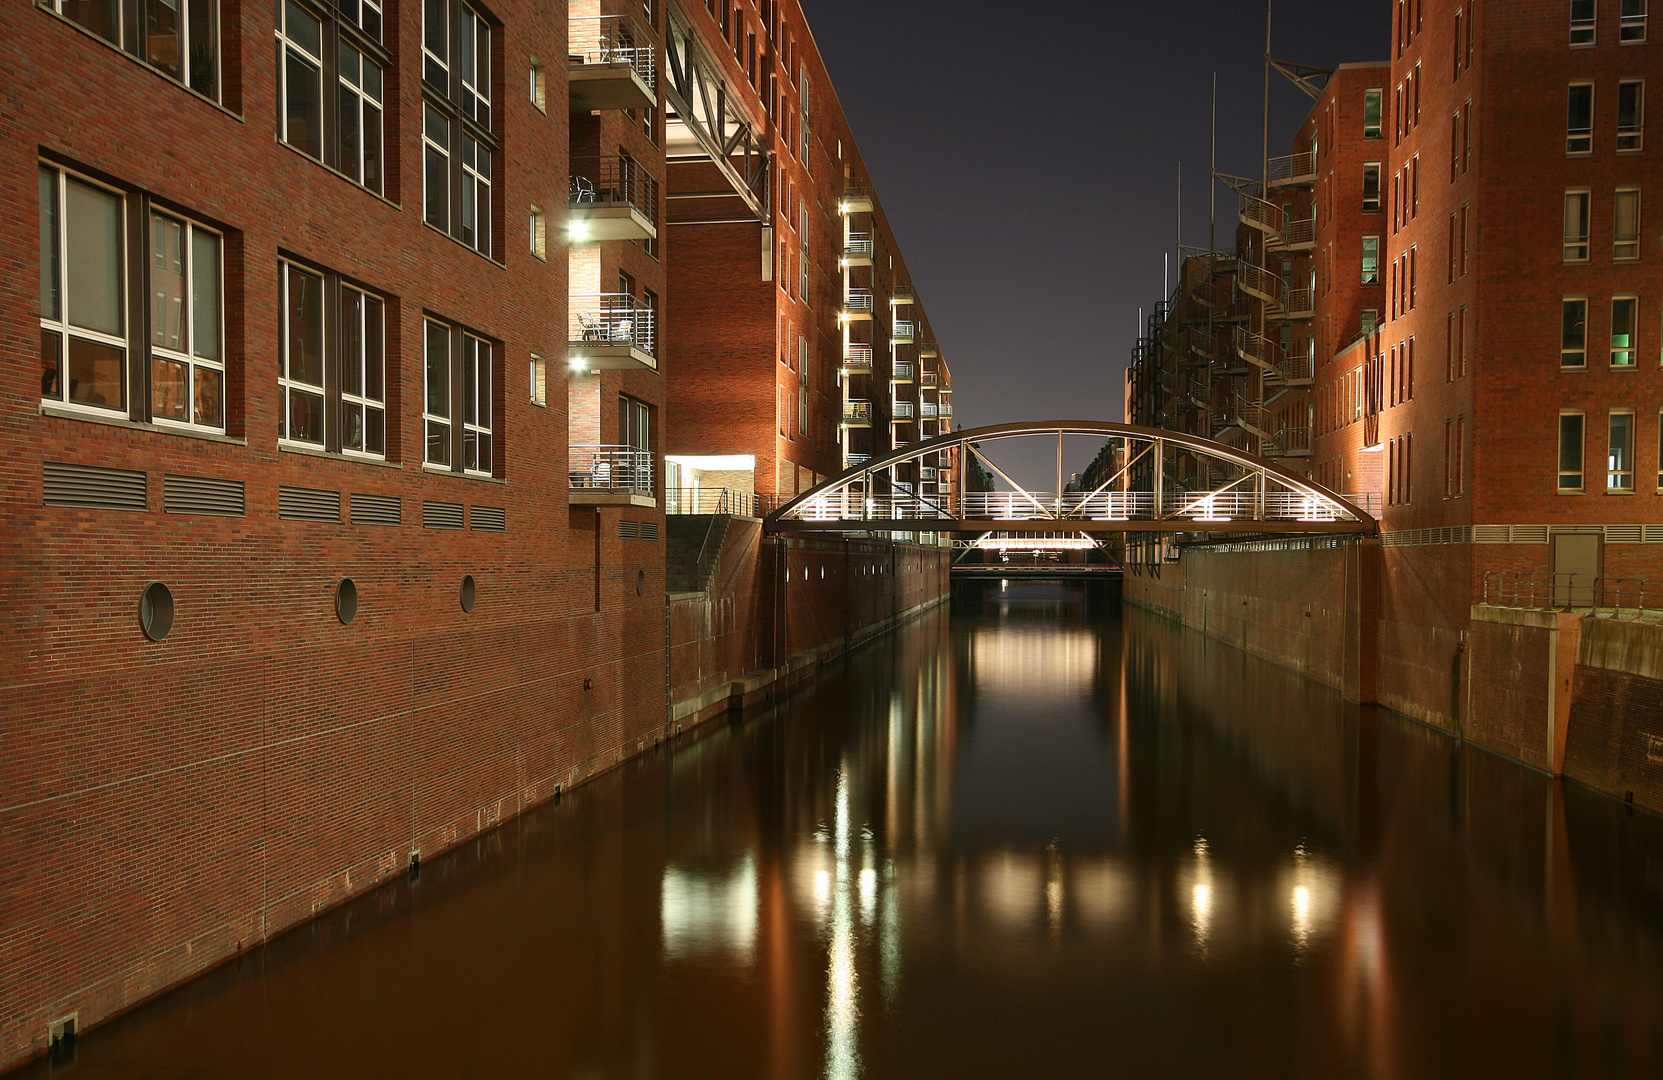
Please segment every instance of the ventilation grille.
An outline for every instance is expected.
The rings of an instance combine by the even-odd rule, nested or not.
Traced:
[[[504,531],[506,527],[505,509],[501,507],[493,507],[474,505],[470,511],[470,523],[473,530],[498,531]]]
[[[81,507],[137,511],[147,511],[147,477],[145,472],[49,462],[43,466],[44,503],[48,506]]]
[[[352,493],[349,502],[349,511],[351,523],[356,525],[397,526],[402,524],[401,500],[397,497],[362,493]]]
[[[164,476],[164,509],[166,513],[229,516],[243,516],[245,512],[245,487],[242,481],[170,474]]]
[[[1608,543],[1641,543],[1643,535],[1643,526],[1639,524],[1608,524],[1605,528],[1605,538]]]
[[[434,529],[462,529],[464,525],[464,504],[447,502],[423,501],[422,527]]]
[[[340,492],[330,490],[280,486],[278,490],[279,496],[279,519],[325,522],[340,522]]]
[[[639,538],[639,525],[636,521],[619,520],[619,534],[621,539],[635,539]]]
[[[647,541],[657,541],[659,538],[659,525],[655,522],[642,522],[640,525],[640,539]]]
[[[1643,542],[1648,543],[1663,543],[1663,525],[1645,525],[1643,528]]]
[[[1472,527],[1458,526],[1452,527],[1391,531],[1381,533],[1380,540],[1382,546],[1429,546],[1463,544],[1472,542]]]
[[[1545,544],[1548,540],[1548,527],[1544,525],[1474,525],[1472,538],[1474,544]]]

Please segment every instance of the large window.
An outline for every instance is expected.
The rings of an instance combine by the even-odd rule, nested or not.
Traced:
[[[1363,178],[1362,211],[1367,212],[1378,212],[1381,208],[1380,190],[1381,182],[1381,165],[1378,161],[1363,164]]]
[[[1613,368],[1630,368],[1636,365],[1636,338],[1638,299],[1634,296],[1618,296],[1613,298],[1611,320],[1611,346],[1610,363]]]
[[[1570,45],[1575,46],[1586,46],[1595,44],[1596,21],[1596,0],[1570,0]]]
[[[1581,492],[1584,486],[1584,414],[1580,411],[1566,411],[1559,414],[1558,471],[1557,489],[1562,492]]]
[[[1564,204],[1563,257],[1565,262],[1583,262],[1589,259],[1590,192],[1586,191],[1566,191]]]
[[[1640,256],[1640,190],[1636,188],[1622,188],[1615,191],[1614,206],[1615,213],[1613,257],[1617,260],[1637,260]]]
[[[1361,284],[1366,285],[1380,285],[1379,264],[1379,235],[1366,235],[1361,238]]]
[[[1381,138],[1382,130],[1383,88],[1369,88],[1364,90],[1364,111],[1363,134],[1364,138]]]
[[[299,151],[317,159],[379,195],[384,190],[383,147],[383,74],[390,58],[380,41],[382,22],[380,9],[370,0],[343,0],[334,6],[320,8],[322,15],[295,0],[284,0],[278,8],[276,25],[278,118],[279,138]]]
[[[51,165],[39,168],[41,400],[149,421],[222,431],[225,427],[222,239],[218,233],[184,217],[152,207],[144,194],[115,191]],[[129,259],[128,223],[135,216],[145,223],[142,258]]]
[[[424,220],[484,254],[492,255],[494,159],[499,143],[492,130],[492,27],[480,13],[461,0],[425,0],[423,10],[423,50]]]
[[[424,324],[424,436],[426,464],[475,475],[492,475],[497,463],[493,441],[493,421],[496,411],[494,394],[497,383],[494,364],[496,350],[491,343],[452,324],[429,318]]]
[[[280,324],[279,388],[282,399],[278,434],[283,443],[348,454],[384,458],[387,451],[387,411],[384,302],[381,297],[341,280],[335,275],[287,262],[280,265]]]
[[[1573,154],[1588,153],[1592,151],[1593,109],[1593,83],[1574,83],[1569,86],[1567,96],[1566,151]]]
[[[1567,369],[1583,369],[1586,365],[1587,319],[1588,300],[1581,296],[1562,299],[1561,362],[1561,367]]]
[[[173,79],[216,101],[221,95],[219,68],[219,8],[216,0],[53,0],[52,9]]]
[[[1634,487],[1634,413],[1630,411],[1614,411],[1609,414],[1609,435],[1606,486],[1608,491],[1632,491]]]
[[[1620,0],[1620,21],[1619,40],[1626,44],[1646,41],[1646,28],[1647,4],[1646,0]]]

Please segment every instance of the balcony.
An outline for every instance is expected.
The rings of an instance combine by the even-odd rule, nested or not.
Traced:
[[[903,400],[892,402],[892,420],[897,423],[910,422],[915,418],[914,402]]]
[[[892,366],[892,383],[911,383],[915,380],[917,373],[915,365],[909,361],[896,360]]]
[[[855,373],[869,373],[872,369],[874,353],[872,345],[864,343],[852,342],[845,345],[843,367],[846,372]]]
[[[870,459],[870,455],[859,453],[848,453],[844,459],[844,469],[853,468],[864,463]]]
[[[642,165],[627,157],[571,158],[568,222],[572,244],[584,244],[602,241],[652,239],[658,237],[655,223],[658,204],[658,183]]]
[[[910,320],[902,320],[898,319],[893,322],[891,332],[891,342],[897,344],[910,344],[914,341],[915,329],[915,323]]]
[[[1314,290],[1310,288],[1286,289],[1282,310],[1283,317],[1290,319],[1311,319],[1314,315]]]
[[[569,328],[568,361],[573,374],[599,370],[657,370],[656,351],[656,309],[643,306],[629,294],[572,295],[569,299]]]
[[[919,471],[920,475],[920,482],[928,483],[932,483],[936,482],[937,476],[937,471],[936,467],[928,466],[921,466]]]
[[[850,232],[846,238],[841,262],[845,266],[871,266],[873,259],[873,237],[871,232]]]
[[[572,17],[569,21],[570,112],[577,113],[604,110],[624,110],[657,106],[655,50],[650,36],[629,16]]]
[[[844,310],[846,320],[870,320],[873,315],[874,297],[871,289],[851,288],[846,291]]]
[[[1269,159],[1268,165],[1267,184],[1272,188],[1292,186],[1308,186],[1314,183],[1316,176],[1316,156],[1314,152],[1307,151]]]
[[[939,350],[935,342],[926,340],[918,343],[918,354],[920,359],[939,358],[940,354]]]
[[[937,403],[929,402],[922,402],[920,405],[920,413],[922,418],[928,420],[938,418],[939,407]]]
[[[873,213],[874,206],[871,194],[862,185],[851,183],[847,187],[839,202],[839,213],[845,216],[862,213]]]
[[[950,402],[944,401],[938,404],[938,413],[940,418],[944,420],[951,418],[953,410]]]
[[[938,383],[938,376],[937,372],[929,370],[920,371],[919,378],[919,383],[922,388],[929,389],[933,389],[937,387]]]
[[[1240,197],[1240,220],[1264,235],[1267,249],[1289,251],[1309,251],[1314,245],[1314,219],[1291,220],[1283,206],[1244,193]]]
[[[655,506],[652,456],[650,452],[634,447],[619,445],[574,445],[569,448],[570,503],[577,505],[630,505]]]
[[[911,305],[916,301],[912,286],[908,283],[900,282],[894,285],[891,291],[890,302],[892,306]]]
[[[872,424],[872,404],[869,400],[857,399],[845,399],[843,406],[843,426],[849,428],[870,428]]]

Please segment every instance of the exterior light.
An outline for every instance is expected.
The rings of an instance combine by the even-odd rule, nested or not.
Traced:
[[[582,222],[572,222],[569,226],[569,235],[571,239],[580,241],[586,239],[588,235],[588,227],[586,223]]]
[[[574,356],[569,361],[569,368],[574,372],[583,372],[586,368],[586,358],[581,356]]]

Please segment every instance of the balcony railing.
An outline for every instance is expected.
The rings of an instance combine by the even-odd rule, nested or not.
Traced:
[[[1295,288],[1285,290],[1283,305],[1285,314],[1291,317],[1307,317],[1314,313],[1314,290],[1309,288]]]
[[[911,283],[899,282],[894,284],[890,292],[890,301],[892,305],[906,305],[914,303],[915,296]]]
[[[938,413],[941,418],[950,418],[952,415],[952,406],[950,402],[943,401],[938,406]]]
[[[864,343],[850,343],[845,346],[844,364],[845,368],[868,370],[872,367],[874,354],[872,345]]]
[[[599,345],[627,345],[649,355],[656,355],[656,309],[643,306],[629,294],[577,294],[569,298],[570,328],[570,343],[593,343]]]
[[[938,384],[938,372],[929,370],[920,371],[919,380],[921,387],[926,388],[935,388]]]
[[[750,492],[738,491],[724,487],[702,487],[667,488],[664,500],[666,513],[671,515],[724,514],[743,516],[760,516],[756,511],[756,496]]]
[[[868,232],[851,232],[846,239],[844,250],[845,256],[858,257],[870,257],[873,253],[873,235]]]
[[[922,402],[920,405],[920,413],[922,418],[927,419],[934,419],[938,417],[939,408],[937,404],[932,402]]]
[[[916,369],[914,364],[909,361],[898,360],[893,363],[892,372],[892,379],[897,382],[910,381],[916,376]]]
[[[1487,571],[1483,583],[1484,603],[1488,605],[1545,610],[1586,610],[1595,617],[1657,621],[1663,617],[1663,580],[1595,576],[1588,574],[1541,571]]]
[[[920,475],[920,481],[931,483],[935,482],[937,478],[937,471],[936,467],[928,466],[921,466],[919,471]]]
[[[627,64],[649,88],[656,89],[656,60],[651,35],[645,31],[629,16],[572,17],[569,21],[569,61],[574,66]]]
[[[572,490],[638,494],[651,494],[653,490],[653,468],[651,452],[628,446],[595,444],[591,445],[574,445],[569,448],[569,476]]]
[[[570,162],[569,201],[571,207],[579,210],[592,207],[631,206],[650,222],[656,222],[658,199],[658,181],[639,163],[627,157],[612,156],[608,157],[573,157]]]
[[[849,311],[861,311],[869,313],[873,310],[873,292],[869,289],[850,289],[846,291],[845,306]]]
[[[872,404],[869,400],[857,399],[846,399],[843,404],[843,418],[846,422],[853,421],[863,421],[869,424],[872,418]]]
[[[1268,181],[1273,185],[1300,184],[1314,182],[1316,171],[1316,155],[1310,151],[1272,158],[1268,162]]]
[[[845,456],[844,463],[844,468],[852,468],[864,463],[870,459],[870,455],[858,453],[850,453]]]
[[[891,338],[897,342],[906,343],[913,341],[915,331],[915,323],[909,320],[902,320],[896,319],[893,323]]]
[[[914,404],[910,401],[901,400],[892,402],[892,418],[896,421],[906,421],[914,418]]]

